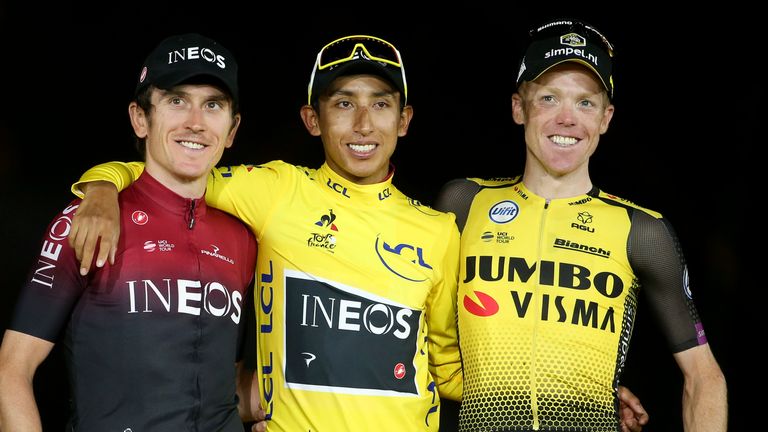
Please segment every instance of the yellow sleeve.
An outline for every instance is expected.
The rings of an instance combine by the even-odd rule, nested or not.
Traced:
[[[89,169],[82,175],[78,181],[71,186],[71,191],[80,198],[85,197],[80,188],[82,184],[95,181],[106,181],[115,185],[120,192],[137,179],[144,170],[144,162],[122,162],[114,161],[97,165]]]
[[[443,280],[437,284],[429,301],[428,310],[430,370],[435,380],[439,394],[443,398],[460,401],[463,390],[463,378],[461,360],[458,341],[458,327],[457,323],[458,311],[458,287],[459,249],[460,245],[458,229],[451,216],[451,231],[448,236],[448,241],[443,262]]]

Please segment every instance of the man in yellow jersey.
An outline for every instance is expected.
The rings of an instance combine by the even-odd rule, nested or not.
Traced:
[[[309,133],[322,139],[326,162],[315,170],[277,161],[255,166],[246,165],[217,168],[209,178],[206,196],[210,204],[233,214],[250,226],[259,241],[256,296],[261,402],[265,406],[270,431],[370,431],[375,430],[438,431],[440,396],[458,400],[463,392],[456,323],[459,233],[453,215],[433,210],[402,194],[393,184],[394,167],[389,163],[399,137],[407,133],[413,110],[407,103],[408,87],[400,53],[392,44],[374,36],[354,35],[335,40],[319,50],[310,78],[307,104],[301,108],[301,118]],[[108,218],[96,217],[88,224],[84,215],[115,212],[114,187],[108,183],[89,185],[86,201],[95,211],[77,214],[84,219],[74,221],[72,241],[82,253],[83,272],[89,271],[96,239],[102,237],[96,265],[104,265],[117,235]],[[90,169],[74,189],[91,180],[107,180],[122,188],[141,173],[141,164],[109,163]]]
[[[444,185],[435,207],[454,213],[462,233],[458,315],[465,386],[458,425],[461,431],[619,431],[617,392],[636,315],[639,292],[647,296],[685,380],[682,418],[686,431],[726,431],[727,421],[727,394],[724,376],[710,349],[693,302],[686,264],[673,228],[660,214],[599,190],[590,179],[588,163],[613,116],[612,46],[598,30],[584,22],[564,18],[535,28],[520,65],[512,105],[514,121],[525,128],[526,160],[523,176],[506,179],[457,179]]]

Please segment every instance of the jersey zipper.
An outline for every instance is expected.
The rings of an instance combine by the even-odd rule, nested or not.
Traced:
[[[195,221],[195,205],[196,201],[192,198],[190,201],[189,211],[189,215],[188,220],[189,218],[188,229],[190,230],[194,227]]]

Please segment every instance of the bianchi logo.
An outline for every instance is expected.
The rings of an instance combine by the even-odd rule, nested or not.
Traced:
[[[206,255],[220,259],[231,264],[234,264],[234,260],[230,258],[219,253],[220,248],[217,246],[211,243],[212,251],[205,250],[201,250],[200,252],[205,255]]]
[[[606,258],[610,257],[610,250],[606,250],[601,247],[597,247],[575,242],[566,239],[556,238],[554,242],[553,247],[562,249],[566,249]]]

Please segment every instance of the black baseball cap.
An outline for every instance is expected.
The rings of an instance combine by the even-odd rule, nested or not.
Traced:
[[[228,92],[234,101],[238,100],[237,62],[231,52],[213,40],[195,32],[167,37],[150,53],[144,62],[135,90],[136,95],[150,85],[163,89],[169,89],[193,78],[211,78]]]
[[[612,72],[614,51],[613,45],[594,27],[583,21],[571,19],[561,19],[552,21],[530,30],[530,41],[521,61],[516,82],[517,87],[524,81],[533,81],[551,68],[564,62],[577,62],[587,67],[595,73],[607,91],[609,98],[613,99],[614,87]]]
[[[355,35],[339,38],[326,45],[319,51],[311,75],[308,87],[308,104],[312,104],[327,88],[337,77],[359,74],[369,74],[378,76],[388,81],[396,89],[400,92],[402,105],[407,105],[407,84],[401,55],[394,45],[378,37],[366,35]]]

